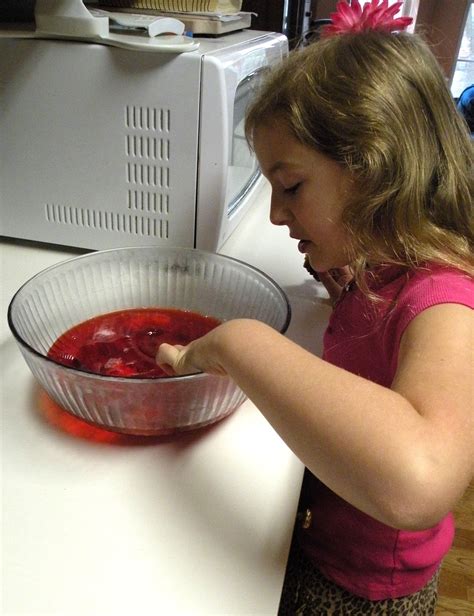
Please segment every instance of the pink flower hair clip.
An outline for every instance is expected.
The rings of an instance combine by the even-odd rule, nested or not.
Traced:
[[[359,0],[352,0],[350,6],[345,0],[341,0],[336,7],[336,11],[330,15],[332,24],[328,25],[323,28],[321,33],[323,37],[348,33],[357,33],[365,31],[377,31],[390,32],[403,30],[414,21],[410,17],[395,17],[404,2],[396,2],[390,6],[387,0],[372,0],[366,3],[362,9]]]

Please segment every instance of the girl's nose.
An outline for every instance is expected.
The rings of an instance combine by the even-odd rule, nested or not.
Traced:
[[[280,226],[288,224],[290,217],[290,213],[284,206],[280,200],[272,193],[271,199],[270,210],[270,220],[272,224]]]

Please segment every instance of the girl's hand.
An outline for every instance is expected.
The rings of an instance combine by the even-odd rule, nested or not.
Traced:
[[[305,255],[304,263],[303,266],[316,280],[324,285],[330,296],[332,303],[334,304],[338,301],[345,286],[353,280],[353,274],[349,266],[345,266],[341,268],[335,268],[328,271],[317,271],[313,269],[309,261],[308,255]]]
[[[227,373],[219,363],[217,350],[225,325],[223,324],[202,337],[185,346],[178,345],[174,346],[166,343],[161,344],[156,355],[156,361],[165,372],[170,375],[183,375],[201,372],[223,376]]]
[[[158,349],[156,360],[157,363],[167,375],[190,374],[197,371],[190,368],[186,372],[186,369],[182,367],[186,353],[186,347],[181,345],[174,346],[167,343],[162,343]]]
[[[319,280],[325,287],[328,292],[332,302],[334,304],[338,301],[345,286],[353,280],[353,275],[349,266],[345,266],[345,267],[334,269],[324,272],[317,272]]]

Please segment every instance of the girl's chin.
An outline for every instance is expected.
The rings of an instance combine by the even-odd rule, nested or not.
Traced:
[[[316,250],[316,246],[312,242],[308,240],[300,240],[298,243],[298,249],[300,253],[304,254],[313,269],[321,271],[321,263],[318,262],[315,255],[311,254]]]
[[[321,272],[326,272],[335,269],[341,268],[347,265],[347,262],[342,265],[335,264],[332,260],[330,261],[325,260],[321,259],[321,255],[312,254],[314,249],[314,245],[308,242],[308,250],[304,252],[307,261],[310,266],[316,273]]]
[[[309,251],[310,252],[305,252],[305,255],[306,259],[311,267],[314,271],[324,271],[324,268],[320,262],[313,257],[311,256],[311,252]]]
[[[306,252],[306,255],[307,261],[311,268],[314,272],[319,273],[326,272],[332,269],[333,267],[332,265],[328,265],[323,263],[319,260],[313,258],[312,259],[310,254]]]

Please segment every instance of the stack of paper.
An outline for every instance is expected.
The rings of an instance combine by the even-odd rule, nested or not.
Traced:
[[[242,7],[242,0],[101,0],[99,4],[110,6],[138,10],[136,9],[155,10],[164,12],[189,13],[200,12],[226,14],[240,12]]]
[[[154,11],[147,10],[146,13],[164,17],[166,16],[175,18],[184,24],[185,31],[193,35],[212,35],[216,36],[241,29],[250,28],[252,13],[248,12],[238,12],[233,14],[211,13],[194,12],[180,13],[174,13]]]
[[[211,35],[216,36],[250,27],[253,13],[241,11],[242,0],[100,0],[98,5],[112,8],[116,11],[127,13],[139,13],[143,15],[168,17],[173,18],[182,22],[187,33],[194,35]]]

